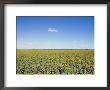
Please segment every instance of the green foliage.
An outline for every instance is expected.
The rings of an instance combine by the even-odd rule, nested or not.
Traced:
[[[19,74],[32,74],[30,75],[35,74],[56,74],[56,75],[60,74],[64,75],[71,74],[94,74],[94,50],[31,50],[17,49],[16,66],[16,73]]]

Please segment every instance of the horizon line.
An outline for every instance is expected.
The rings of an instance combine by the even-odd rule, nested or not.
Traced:
[[[36,50],[95,50],[93,49],[33,49]],[[31,49],[29,50],[34,50],[32,49]]]

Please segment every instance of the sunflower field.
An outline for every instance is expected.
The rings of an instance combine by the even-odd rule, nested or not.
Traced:
[[[94,74],[94,50],[88,50],[90,49],[86,50],[57,50],[59,49],[55,50],[56,49],[49,50],[45,50],[29,49],[17,49],[16,52],[16,74],[30,75],[37,74],[44,74],[55,75],[53,74],[58,75],[66,75],[70,74],[81,75]]]

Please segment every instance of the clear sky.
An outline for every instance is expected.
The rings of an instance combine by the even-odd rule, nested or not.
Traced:
[[[18,16],[16,17],[17,41],[17,49],[94,49],[94,16]]]

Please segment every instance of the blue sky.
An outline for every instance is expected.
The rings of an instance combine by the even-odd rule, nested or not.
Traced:
[[[17,38],[17,49],[94,49],[94,16],[17,16],[16,19]]]

